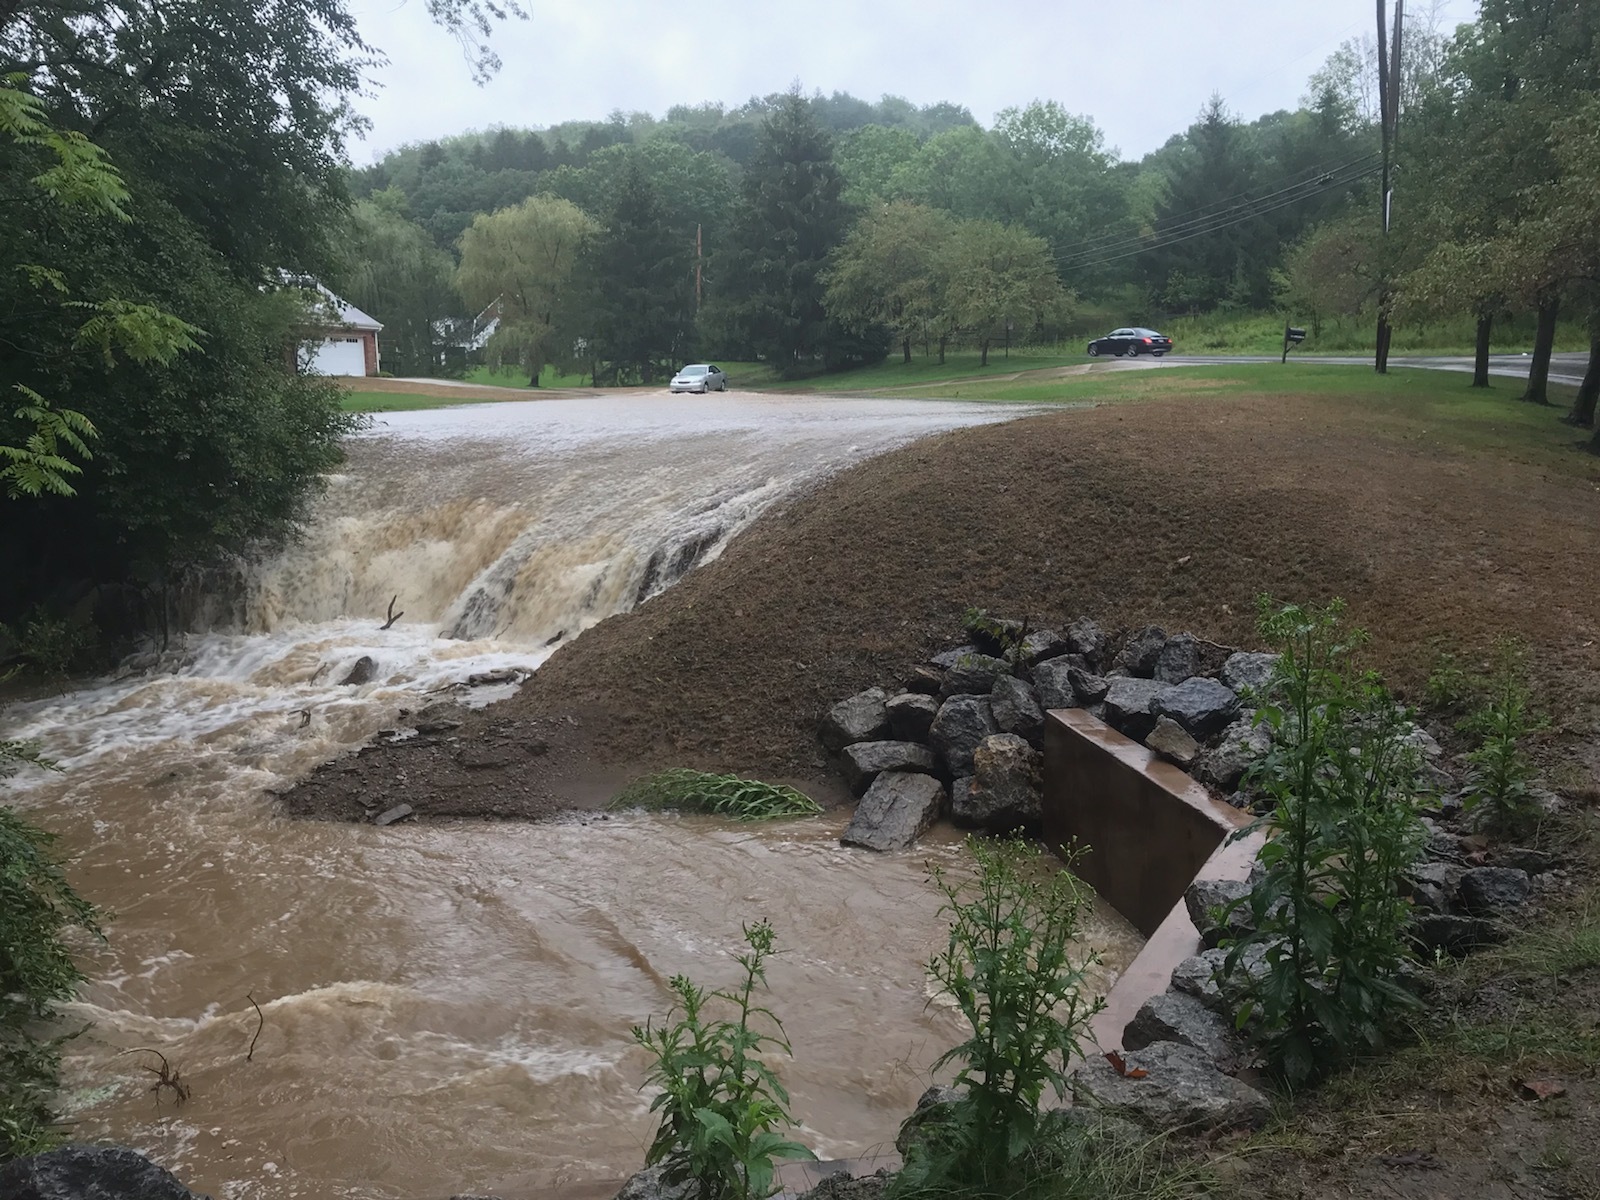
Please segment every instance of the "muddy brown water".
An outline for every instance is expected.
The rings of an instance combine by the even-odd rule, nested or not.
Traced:
[[[825,1158],[883,1149],[929,1079],[929,1064],[961,1035],[958,1015],[932,997],[922,967],[945,933],[928,864],[961,870],[966,855],[954,836],[936,836],[909,855],[875,856],[838,847],[842,815],[753,827],[690,817],[591,814],[545,823],[368,827],[287,821],[268,793],[398,722],[399,711],[443,694],[491,703],[508,687],[459,689],[468,676],[497,668],[537,669],[555,632],[570,636],[669,584],[758,515],[824,472],[925,433],[1013,416],[1001,407],[895,402],[621,397],[398,414],[359,438],[302,543],[239,574],[193,633],[135,674],[15,706],[3,716],[5,735],[37,738],[65,771],[12,780],[6,798],[62,836],[77,887],[110,912],[107,943],[81,947],[89,984],[68,1015],[90,1029],[68,1047],[66,1100],[78,1135],[142,1148],[215,1197],[431,1197],[469,1190],[528,1196],[621,1178],[638,1166],[654,1126],[641,1085],[649,1064],[628,1031],[669,1008],[672,975],[731,984],[742,921],[771,918],[782,949],[769,976],[795,1055],[780,1065],[805,1142]],[[1138,946],[1117,914],[1099,911],[1085,940],[1104,948],[1106,986]],[[157,1049],[192,1091],[181,1108],[153,1085]],[[363,654],[378,662],[372,683],[338,683]],[[378,630],[393,595],[408,615],[388,631]]]

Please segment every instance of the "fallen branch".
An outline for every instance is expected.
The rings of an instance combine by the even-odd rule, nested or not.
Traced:
[[[404,616],[404,612],[395,612],[395,605],[398,599],[397,593],[391,600],[388,609],[388,617],[386,621],[380,628],[381,631],[386,631],[390,629],[400,617]]]
[[[134,1047],[119,1053],[118,1057],[126,1054],[143,1052],[155,1054],[161,1061],[160,1069],[143,1064],[144,1069],[157,1076],[157,1082],[153,1084],[149,1090],[155,1093],[159,1106],[161,1090],[165,1087],[173,1092],[176,1104],[180,1106],[190,1098],[191,1091],[188,1085],[182,1081],[180,1073],[172,1067],[163,1053],[155,1048],[145,1047]]]
[[[251,994],[247,992],[247,999],[255,1009],[258,1017],[258,1027],[251,1041],[247,1056],[247,1062],[252,1061],[255,1047],[260,1034],[264,1028],[264,1016],[259,1006],[254,1000]]]

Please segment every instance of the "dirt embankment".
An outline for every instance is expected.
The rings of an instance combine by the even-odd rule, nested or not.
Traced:
[[[1045,625],[1088,613],[1108,627],[1156,623],[1234,644],[1251,645],[1257,594],[1313,601],[1342,595],[1372,638],[1369,659],[1403,690],[1419,688],[1440,649],[1484,650],[1500,633],[1523,635],[1536,649],[1545,692],[1560,699],[1559,721],[1579,731],[1594,727],[1597,708],[1600,470],[1584,460],[1556,468],[1443,445],[1412,424],[1316,398],[1268,397],[1217,403],[1196,399],[1064,412],[940,436],[859,465],[765,516],[718,560],[632,613],[600,624],[554,656],[513,699],[475,715],[450,735],[376,749],[326,769],[287,798],[291,812],[361,818],[361,801],[411,802],[421,814],[535,816],[599,796],[631,771],[680,764],[808,781],[826,778],[815,725],[830,703],[874,682],[888,684],[957,635],[959,614],[971,604]]]

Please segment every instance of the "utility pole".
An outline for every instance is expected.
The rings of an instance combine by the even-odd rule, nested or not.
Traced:
[[[696,234],[695,294],[696,298],[696,311],[698,312],[701,304],[702,286],[702,226],[697,222]]]
[[[1387,260],[1387,240],[1391,228],[1393,190],[1392,175],[1395,146],[1397,141],[1402,69],[1402,35],[1404,0],[1395,0],[1392,47],[1385,31],[1385,0],[1377,0],[1376,8],[1382,162],[1380,204],[1385,261],[1382,267],[1384,274],[1379,293],[1379,309],[1376,339],[1375,371],[1386,374],[1392,330],[1387,316],[1390,297]]]

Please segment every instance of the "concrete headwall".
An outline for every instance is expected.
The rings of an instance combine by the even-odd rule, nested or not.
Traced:
[[[1184,771],[1080,709],[1050,711],[1046,718],[1043,817],[1045,839],[1052,849],[1076,841],[1082,852],[1073,870],[1149,938],[1154,934],[1228,834],[1249,821],[1247,815],[1212,797]]]
[[[1147,944],[1106,996],[1106,1008],[1093,1022],[1094,1037],[1103,1051],[1120,1047],[1123,1028],[1148,998],[1166,989],[1174,967],[1202,947],[1182,900],[1187,887],[1197,878],[1239,880],[1247,878],[1260,843],[1259,834],[1231,843],[1228,836],[1250,822],[1249,816],[1212,797],[1187,774],[1083,710],[1053,710],[1046,714],[1043,819],[1046,842],[1054,849],[1076,842],[1081,852],[1072,869],[1148,937]]]

